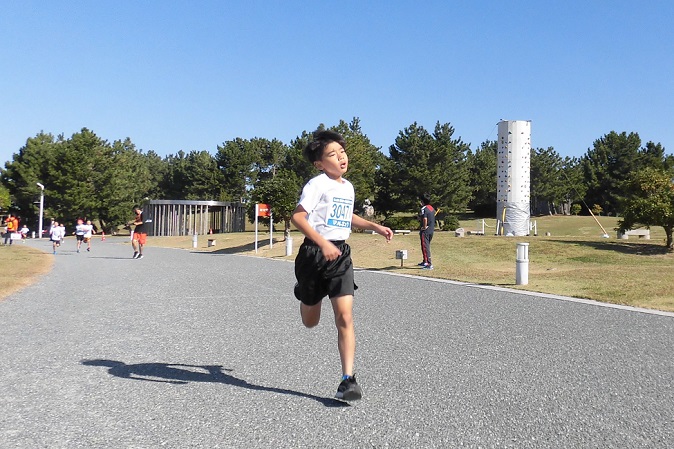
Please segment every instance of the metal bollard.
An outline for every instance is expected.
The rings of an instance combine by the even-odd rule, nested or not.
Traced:
[[[288,256],[292,255],[293,247],[293,241],[292,237],[287,237],[286,240],[286,248],[285,255]]]
[[[197,248],[198,242],[198,235],[199,234],[195,233],[192,238],[192,246],[193,248]]]
[[[528,285],[529,258],[528,251],[529,243],[523,243],[517,243],[516,264],[516,285]]]

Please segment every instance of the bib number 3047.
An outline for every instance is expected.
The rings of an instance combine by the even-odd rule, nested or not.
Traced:
[[[330,226],[345,228],[350,228],[352,215],[352,203],[350,199],[334,198],[333,201],[327,223]]]

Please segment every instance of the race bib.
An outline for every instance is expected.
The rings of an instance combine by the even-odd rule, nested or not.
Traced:
[[[328,226],[340,228],[350,228],[353,208],[353,203],[351,199],[347,198],[339,198],[335,197],[330,207],[329,213],[327,221]]]

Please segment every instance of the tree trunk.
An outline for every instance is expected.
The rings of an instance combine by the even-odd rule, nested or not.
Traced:
[[[664,227],[666,234],[666,246],[668,251],[673,252],[674,252],[674,248],[673,233],[674,228],[667,226],[669,227]]]

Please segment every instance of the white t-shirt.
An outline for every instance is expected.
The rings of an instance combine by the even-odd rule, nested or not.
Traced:
[[[84,226],[83,224],[84,230],[84,237],[86,238],[90,238],[92,237],[93,225],[91,225],[85,224]]]
[[[82,224],[78,224],[77,226],[76,224],[76,229],[75,234],[78,235],[82,235],[82,237],[85,233],[85,229],[86,225]]]
[[[61,238],[61,231],[60,227],[51,227],[49,231],[50,236],[50,240],[55,241],[59,241]]]
[[[324,173],[313,178],[304,186],[299,203],[308,213],[308,223],[322,236],[328,240],[346,240],[350,235],[355,195],[354,189],[351,183],[343,178],[341,183],[331,179]]]

